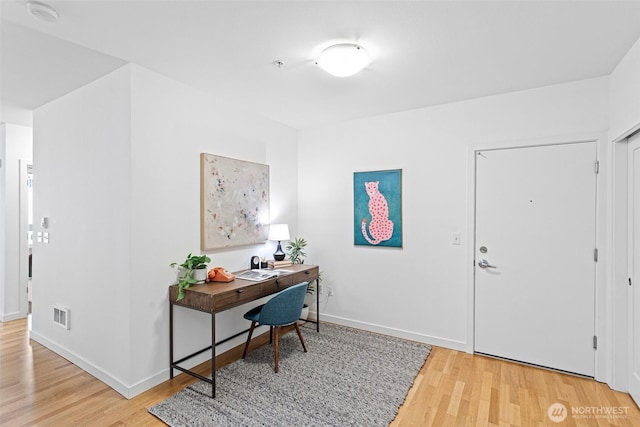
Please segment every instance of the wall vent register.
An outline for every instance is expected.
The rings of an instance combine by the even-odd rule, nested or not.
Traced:
[[[53,305],[53,322],[58,325],[68,330],[70,329],[70,311],[68,308],[57,305]]]

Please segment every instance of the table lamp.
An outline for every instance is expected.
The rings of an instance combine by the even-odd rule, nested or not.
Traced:
[[[281,247],[281,241],[290,239],[288,225],[286,224],[271,224],[269,230],[268,236],[268,240],[274,241],[278,241],[277,249],[273,255],[275,261],[281,261],[285,259],[285,254]]]

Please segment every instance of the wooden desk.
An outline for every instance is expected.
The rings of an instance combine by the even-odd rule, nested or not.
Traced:
[[[229,283],[213,282],[191,286],[190,288],[185,290],[185,295],[182,300],[176,301],[178,293],[178,285],[170,285],[169,290],[170,316],[170,378],[174,378],[174,369],[181,371],[212,384],[212,397],[215,398],[216,385],[215,380],[216,364],[215,347],[247,332],[248,329],[232,336],[216,342],[215,331],[215,315],[220,312],[276,293],[286,288],[302,282],[318,281],[320,267],[313,265],[296,264],[281,269],[292,271],[292,273],[261,281],[252,281],[237,279]],[[175,305],[212,314],[211,315],[211,345],[179,360],[174,360],[173,309]],[[178,365],[183,362],[203,353],[211,349],[211,364],[212,374],[210,379]],[[319,298],[316,298],[316,328],[318,333],[320,327]],[[319,285],[315,288],[319,292]]]

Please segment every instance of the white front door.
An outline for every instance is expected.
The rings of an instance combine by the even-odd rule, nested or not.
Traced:
[[[481,353],[590,376],[595,372],[594,334],[595,328],[595,264],[596,204],[596,142],[578,143],[480,151],[476,153],[475,312],[475,351]]]
[[[631,352],[629,389],[631,395],[638,405],[640,402],[640,289],[637,288],[640,284],[640,134],[637,134],[629,139],[628,154],[628,205],[629,211],[628,215],[629,227],[628,253],[629,279],[629,301],[631,305],[629,309],[631,322],[630,333],[630,342]]]

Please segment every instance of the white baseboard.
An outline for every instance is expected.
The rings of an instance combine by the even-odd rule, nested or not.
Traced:
[[[30,333],[30,338],[51,350],[61,356],[107,385],[112,388],[126,398],[130,399],[143,392],[169,379],[169,368],[165,369],[133,385],[129,385],[83,358],[32,330]],[[185,367],[189,369],[210,359],[210,355],[203,354],[191,359]],[[176,375],[181,374],[176,370]]]
[[[355,320],[321,313],[320,320],[347,326],[396,337],[415,341],[465,352],[467,346],[466,342],[447,339],[389,327]],[[323,330],[321,325],[320,330]]]
[[[35,331],[30,330],[30,338],[69,361],[107,385],[112,388],[126,398],[130,399],[141,393],[142,393],[159,384],[170,379],[169,368],[163,369],[147,378],[132,385],[128,385],[121,380],[60,345],[42,336]],[[194,367],[211,359],[211,352],[206,352],[180,364],[180,366],[189,369]],[[218,356],[236,346],[240,341],[243,342],[247,338],[238,338],[227,343],[216,350]],[[255,336],[268,332],[268,328],[258,333],[257,330]],[[175,376],[180,375],[188,375],[176,370],[174,372]]]
[[[107,372],[89,362],[85,359],[41,335],[32,329],[30,332],[30,338],[68,360],[72,363],[106,384],[128,399],[132,396],[129,395],[129,387],[120,380]]]
[[[133,385],[128,387],[127,391],[128,395],[124,397],[130,399],[148,390],[157,385],[169,380],[169,370],[168,368],[157,373],[148,378]]]
[[[126,398],[130,399],[169,379],[169,368],[163,370],[139,382],[132,385],[127,385],[119,379],[74,353],[42,336],[33,330],[30,333],[30,338],[68,360],[72,363],[112,388]],[[186,368],[190,369],[210,359],[210,353],[205,353],[195,357],[180,365]],[[175,375],[181,375],[181,372],[175,371]]]
[[[19,312],[13,312],[15,313],[4,314],[0,315],[0,322],[7,322],[19,319],[26,317],[26,315],[23,315]]]

